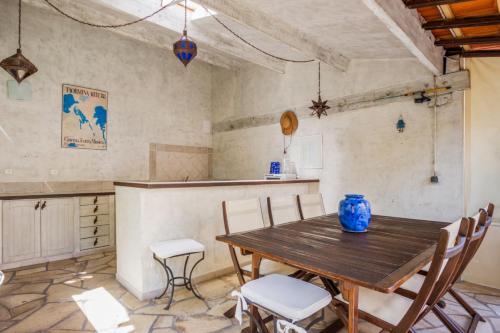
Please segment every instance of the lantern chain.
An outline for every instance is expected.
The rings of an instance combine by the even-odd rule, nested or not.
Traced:
[[[184,31],[187,31],[187,0],[185,0],[184,3]]]
[[[322,62],[318,61],[318,96],[322,95],[321,94],[321,63]]]
[[[18,49],[21,49],[21,26],[22,14],[21,16],[22,10],[22,0],[19,0],[18,9],[18,13],[19,17],[18,22]]]
[[[207,7],[202,4],[200,4],[205,10],[213,19],[227,30],[233,35],[249,46],[262,53],[275,59],[287,62],[298,63],[306,63],[315,61],[315,59],[305,60],[295,60],[289,59],[274,55],[258,47],[245,39],[235,32],[230,28],[227,25],[214,15],[210,11]]]
[[[51,0],[44,0],[48,5],[60,14],[71,20],[79,23],[97,28],[119,28],[129,26],[146,20],[159,13],[176,2],[178,0],[173,0],[162,6],[156,11],[144,17],[142,17],[136,20],[120,24],[98,24],[84,21],[73,16],[64,11],[52,3]],[[281,61],[296,63],[306,63],[315,61],[315,59],[303,60],[295,60],[277,56],[266,51],[250,42],[235,32],[228,26],[213,14],[202,4],[201,5],[210,16],[233,35],[244,43],[258,51],[268,56]],[[187,24],[187,0],[185,0],[185,25],[184,30],[186,30]]]
[[[73,16],[72,16],[59,8],[55,5],[49,0],[44,0],[49,6],[62,15],[70,19],[79,23],[97,28],[119,28],[129,26],[141,22],[150,18],[154,16],[162,11],[176,2],[176,0],[171,1],[165,5],[161,6],[159,9],[148,15],[132,21],[120,24],[109,25],[103,24],[98,24],[84,21]]]

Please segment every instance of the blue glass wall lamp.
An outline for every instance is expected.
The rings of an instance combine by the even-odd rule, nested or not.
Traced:
[[[187,0],[184,0],[184,25],[183,34],[179,40],[173,44],[173,51],[179,60],[183,63],[185,67],[196,57],[197,53],[197,47],[196,43],[189,38],[187,34]]]
[[[396,128],[399,133],[405,132],[404,131],[406,127],[406,124],[402,116],[403,115],[401,115],[398,120],[396,124]]]

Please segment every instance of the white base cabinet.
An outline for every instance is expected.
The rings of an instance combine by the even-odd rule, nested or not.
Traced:
[[[41,207],[41,232],[41,255],[44,257],[59,255],[67,253],[72,253],[74,250],[74,214],[73,199],[69,198],[70,199],[52,199],[44,200]]]
[[[2,237],[3,259],[3,263],[9,263],[31,259],[39,257],[41,252],[40,241],[40,204],[38,200],[16,200],[14,201],[5,201],[3,205]]]
[[[114,196],[102,195],[103,196],[84,197],[44,198],[36,199],[0,200],[0,269],[4,269],[73,257],[88,254],[91,250],[114,246]]]

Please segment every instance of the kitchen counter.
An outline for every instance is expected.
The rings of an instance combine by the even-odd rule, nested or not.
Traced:
[[[166,282],[165,272],[155,260],[148,246],[158,241],[186,238],[194,239],[204,244],[206,249],[205,258],[195,270],[194,277],[198,281],[212,278],[233,271],[227,246],[215,240],[216,235],[224,234],[222,207],[222,201],[260,198],[263,220],[269,225],[266,198],[319,192],[319,179],[296,179],[294,180],[247,180],[172,182],[157,182],[125,181],[115,182],[116,222],[117,280],[140,300],[150,299],[161,294]],[[169,261],[176,276],[182,273],[183,258],[174,258]]]
[[[290,179],[288,180],[214,180],[198,181],[176,182],[154,182],[134,181],[126,182],[120,181],[114,182],[114,186],[119,186],[154,189],[155,188],[175,188],[198,187],[232,186],[261,185],[291,184],[306,183],[319,183],[319,179]]]

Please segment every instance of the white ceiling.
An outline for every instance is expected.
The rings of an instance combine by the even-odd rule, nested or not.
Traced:
[[[219,19],[240,35],[260,48],[278,56],[293,59],[319,59],[342,70],[346,69],[350,59],[388,59],[418,57],[419,51],[412,50],[398,32],[399,27],[392,28],[380,19],[380,10],[377,16],[367,3],[388,3],[392,7],[397,0],[196,0],[213,9]],[[279,72],[285,72],[285,62],[273,58],[259,52],[239,40],[207,14],[205,9],[199,6],[194,6],[199,8],[193,13],[188,11],[188,33],[198,44],[200,60],[224,67],[233,68],[251,63]],[[162,0],[88,0],[84,2],[76,2],[65,0],[52,0],[61,8],[79,17],[92,18],[99,22],[107,21],[120,22],[147,15],[160,8]],[[182,5],[174,4],[145,23],[123,29],[117,29],[117,32],[165,47],[170,47],[184,29],[184,14]],[[35,0],[24,0],[33,4],[43,2]],[[168,4],[171,0],[163,0],[163,4]],[[401,5],[401,11],[408,10]]]

